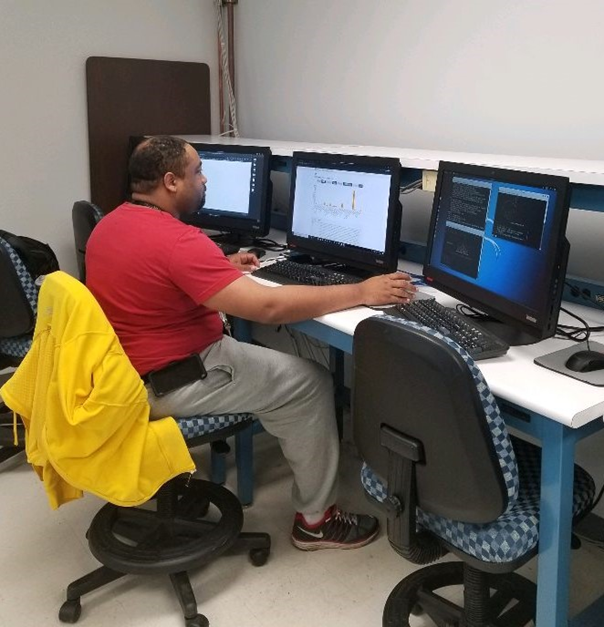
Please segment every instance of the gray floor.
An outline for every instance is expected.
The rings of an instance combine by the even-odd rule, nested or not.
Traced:
[[[272,536],[274,550],[266,567],[254,568],[244,555],[227,556],[192,574],[192,581],[201,611],[207,615],[212,627],[328,626],[332,627],[379,626],[385,599],[395,584],[414,568],[391,550],[384,533],[370,546],[352,551],[299,552],[290,545],[289,537],[292,515],[289,499],[291,476],[275,442],[269,435],[256,436],[256,497],[254,505],[246,510],[245,529],[268,531]],[[0,552],[2,567],[0,594],[0,627],[58,625],[57,611],[63,601],[66,584],[94,568],[96,563],[89,553],[84,535],[90,520],[102,503],[92,495],[51,512],[41,483],[25,463],[0,473],[0,492],[4,499],[0,516]],[[167,578],[131,576],[83,598],[82,627],[181,627],[184,623]],[[584,542],[584,547],[573,555],[573,585],[571,603],[573,613],[604,592],[604,551]],[[341,505],[352,510],[369,510],[358,483],[359,461],[349,447],[344,446],[341,470]],[[196,459],[202,476],[207,466],[207,452],[202,452]],[[536,564],[534,560],[523,569],[523,573],[534,579]],[[413,625],[428,625],[419,617]],[[232,468],[228,480],[235,479]]]

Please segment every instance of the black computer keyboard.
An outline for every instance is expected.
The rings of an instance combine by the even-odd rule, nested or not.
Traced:
[[[388,310],[387,313],[420,323],[437,330],[452,339],[460,345],[476,360],[480,360],[500,356],[508,351],[509,345],[487,330],[480,327],[469,318],[458,313],[453,309],[445,307],[433,299],[411,301],[407,304],[396,305],[392,310]]]
[[[283,261],[278,261],[270,265],[264,266],[254,272],[254,276],[256,276],[282,284],[311,285],[319,286],[357,283],[363,280],[356,276],[340,272],[332,269],[317,265],[300,263],[285,260]]]

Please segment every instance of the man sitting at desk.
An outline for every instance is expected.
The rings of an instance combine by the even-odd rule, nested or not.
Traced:
[[[182,139],[164,136],[147,139],[136,148],[129,162],[132,198],[99,222],[88,243],[86,256],[87,284],[109,318],[128,356],[145,381],[149,372],[160,371],[169,364],[199,353],[208,376],[192,378],[158,398],[147,384],[152,417],[239,412],[254,412],[268,433],[276,436],[295,477],[291,498],[296,512],[291,542],[300,549],[355,548],[369,543],[378,533],[378,522],[373,516],[348,514],[335,506],[339,450],[330,373],[315,362],[225,337],[219,311],[252,321],[275,324],[299,321],[363,304],[378,305],[407,302],[415,290],[407,274],[397,273],[371,278],[359,284],[318,287],[304,286],[265,287],[242,273],[259,267],[256,256],[244,252],[226,258],[217,246],[198,229],[180,222],[179,217],[200,208],[205,198],[206,181],[198,153]]]

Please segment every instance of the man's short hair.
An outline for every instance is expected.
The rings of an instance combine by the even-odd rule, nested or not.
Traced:
[[[142,141],[134,150],[129,161],[129,171],[131,192],[146,193],[153,191],[160,183],[167,172],[172,172],[179,177],[184,176],[187,162],[186,142],[180,138],[169,136],[155,136]]]

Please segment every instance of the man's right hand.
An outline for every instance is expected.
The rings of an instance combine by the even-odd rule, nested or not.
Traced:
[[[319,287],[286,285],[279,287],[267,287],[247,276],[240,277],[209,298],[204,303],[206,307],[249,320],[269,324],[279,324],[311,319],[329,313],[361,305],[391,305],[408,302],[418,289],[411,282],[411,278],[407,273],[398,272],[371,278],[360,283]]]
[[[405,303],[410,301],[417,289],[412,283],[412,279],[408,274],[401,272],[397,272],[389,274],[376,276],[368,279],[358,285],[362,291],[362,304],[369,305],[383,305]]]

